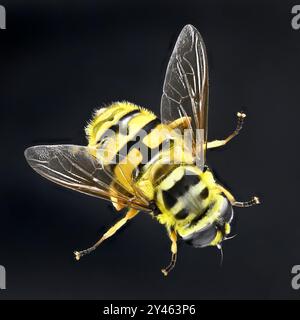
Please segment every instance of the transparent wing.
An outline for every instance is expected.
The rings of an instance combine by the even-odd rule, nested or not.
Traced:
[[[125,206],[135,208],[141,210],[149,211],[148,204],[142,197],[138,198],[135,194],[131,194],[119,183],[115,181],[113,175],[109,173],[98,159],[90,154],[88,147],[71,145],[43,145],[31,147],[25,150],[25,156],[30,166],[38,173],[44,177],[60,185],[86,194],[121,204]]]
[[[199,166],[204,168],[207,139],[208,95],[208,66],[205,46],[202,38],[199,32],[191,24],[184,27],[179,36],[172,54],[168,65],[163,88],[163,93],[161,101],[161,119],[163,123],[170,123],[179,118],[185,118],[189,121],[188,126],[190,130],[186,137],[191,140],[196,161]]]

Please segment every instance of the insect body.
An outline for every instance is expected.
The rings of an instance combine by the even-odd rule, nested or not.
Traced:
[[[207,142],[208,90],[208,68],[204,43],[198,31],[189,24],[182,31],[178,39],[169,63],[165,80],[161,104],[161,119],[157,118],[152,112],[128,102],[118,102],[97,111],[86,129],[89,143],[87,147],[70,145],[46,146],[37,146],[29,148],[25,151],[26,158],[33,169],[43,176],[66,187],[111,201],[117,210],[128,208],[127,214],[104,234],[98,242],[88,249],[74,252],[77,260],[96,249],[104,240],[110,237],[128,221],[142,211],[149,212],[157,221],[165,226],[171,241],[172,260],[169,266],[161,270],[166,275],[174,267],[177,255],[177,238],[196,247],[216,246],[221,249],[221,243],[230,233],[230,224],[233,218],[233,206],[247,207],[260,202],[256,196],[247,202],[237,202],[231,193],[215,181],[213,174],[206,164],[206,150],[224,145],[240,132],[245,116],[243,112],[238,113],[238,122],[236,130],[226,139]]]

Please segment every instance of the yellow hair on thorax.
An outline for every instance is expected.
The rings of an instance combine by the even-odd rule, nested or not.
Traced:
[[[122,102],[116,102],[106,107],[101,108],[95,111],[92,120],[88,124],[85,129],[85,130],[89,144],[89,146],[94,146],[96,143],[99,136],[104,133],[104,131],[114,124],[123,116],[129,112],[135,110],[146,110],[138,106],[129,102],[124,101]]]

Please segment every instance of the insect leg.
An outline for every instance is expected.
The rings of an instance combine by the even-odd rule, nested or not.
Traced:
[[[232,206],[241,207],[249,207],[255,205],[260,204],[260,201],[258,197],[257,196],[251,197],[253,198],[249,201],[244,202],[236,201],[236,200],[232,194],[226,189],[223,186],[219,185],[218,184],[218,189],[225,195],[230,202]]]
[[[190,117],[182,117],[175,120],[169,124],[169,127],[172,129],[180,128],[181,129],[186,129],[190,127],[191,119]]]
[[[223,140],[215,140],[207,143],[207,149],[217,148],[226,144],[233,138],[237,135],[238,135],[243,126],[244,120],[246,118],[246,114],[242,112],[238,112],[237,115],[238,120],[237,121],[237,126],[234,132],[225,139]]]
[[[113,226],[102,236],[98,242],[97,242],[91,247],[87,249],[80,251],[76,251],[74,252],[75,258],[76,260],[80,260],[81,257],[90,253],[96,249],[103,241],[109,238],[115,234],[127,221],[133,218],[137,215],[139,211],[135,209],[130,209],[127,213],[125,217],[120,220]]]
[[[171,249],[172,255],[170,263],[166,268],[164,268],[161,270],[164,275],[167,276],[168,274],[175,266],[177,258],[177,235],[175,231],[173,229],[171,232],[170,230],[169,236],[172,243],[171,245]]]

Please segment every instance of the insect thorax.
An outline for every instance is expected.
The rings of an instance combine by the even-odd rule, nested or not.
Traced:
[[[217,187],[211,171],[207,170],[203,172],[194,165],[185,165],[183,164],[170,172],[161,182],[156,189],[156,202],[159,208],[160,213],[156,216],[159,222],[166,225],[170,229],[175,229],[182,238],[196,247],[200,247],[219,244],[230,231],[230,225],[233,215],[232,208],[227,199],[219,190]]]

